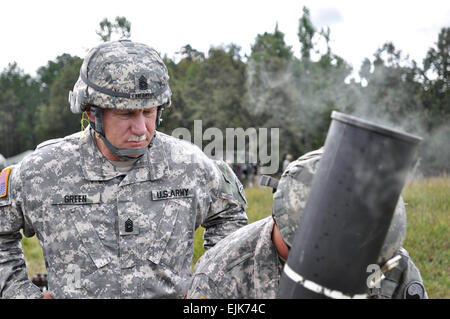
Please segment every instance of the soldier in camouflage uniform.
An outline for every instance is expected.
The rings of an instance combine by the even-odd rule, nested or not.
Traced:
[[[14,167],[3,170],[0,176],[0,251],[0,296],[4,298],[40,298],[42,293],[28,278],[20,242],[20,228],[27,237],[36,234],[43,251],[48,274],[48,290],[54,298],[182,298],[186,294],[191,273],[194,233],[201,224],[204,228],[204,246],[207,251],[228,234],[247,224],[245,201],[241,185],[230,169],[210,159],[194,145],[156,131],[162,109],[170,105],[170,92],[167,69],[157,52],[148,46],[127,40],[105,43],[91,50],[85,59],[80,71],[80,77],[70,95],[71,110],[75,113],[86,111],[90,124],[84,131],[39,145],[33,154]]]
[[[208,251],[200,258],[195,267],[192,282],[186,298],[276,298],[279,284],[284,264],[288,256],[310,189],[313,177],[317,169],[322,149],[306,154],[290,164],[283,174],[279,182],[272,184],[275,189],[272,216],[260,220],[238,230],[220,242],[212,249]],[[401,246],[406,230],[406,213],[404,203],[400,198],[379,258],[378,263],[382,265],[395,256],[400,255],[399,264],[390,272],[383,276],[387,277],[368,291],[368,297],[375,298],[427,298],[420,274],[406,251]]]

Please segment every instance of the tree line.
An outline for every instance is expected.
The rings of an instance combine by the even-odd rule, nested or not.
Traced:
[[[163,113],[164,120],[160,130],[169,134],[176,128],[183,127],[193,131],[194,121],[201,119],[203,127],[216,127],[225,132],[225,128],[276,127],[280,130],[280,154],[300,155],[323,145],[331,119],[330,114],[334,110],[364,118],[421,136],[424,140],[419,149],[420,171],[427,175],[448,173],[450,160],[449,129],[450,100],[449,87],[450,28],[442,28],[433,47],[429,48],[421,66],[395,47],[393,43],[384,43],[371,57],[364,60],[359,72],[360,82],[351,77],[352,69],[345,59],[332,52],[330,45],[330,28],[317,30],[311,21],[309,10],[305,7],[299,19],[298,34],[301,49],[297,57],[290,46],[285,43],[283,34],[276,25],[274,31],[256,35],[249,56],[240,54],[241,48],[234,44],[210,48],[206,55],[187,44],[173,58],[163,57],[169,71],[173,105]],[[25,74],[16,63],[10,63],[0,74],[0,153],[8,157],[36,147],[42,141],[67,135],[80,130],[81,117],[70,112],[67,97],[78,77],[82,58],[65,53],[38,69],[35,77]],[[123,17],[117,17],[114,23],[104,19],[96,32],[103,42],[110,40],[112,34],[117,33],[126,38],[131,37],[131,23]],[[318,42],[325,43],[325,52],[319,50]]]

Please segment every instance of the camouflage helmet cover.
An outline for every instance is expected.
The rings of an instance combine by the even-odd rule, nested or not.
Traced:
[[[273,197],[274,200],[273,205],[272,214],[283,239],[287,245],[291,247],[296,231],[301,219],[309,194],[310,189],[315,172],[316,172],[320,157],[323,151],[322,149],[305,154],[289,164],[283,173],[278,183],[277,189]]]
[[[167,68],[156,50],[144,44],[132,42],[128,40],[119,40],[121,41],[106,42],[90,50],[84,60],[80,72],[80,76],[69,96],[70,107],[73,113],[82,113],[88,105],[94,105],[102,108],[115,109],[128,109],[132,110],[149,108],[164,105],[168,107],[171,101],[171,93],[168,83],[169,78]]]
[[[318,168],[319,161],[323,152],[323,147],[321,149],[307,153],[289,164],[287,168],[283,173],[279,181],[277,189],[274,195],[274,202],[272,211],[272,215],[284,241],[291,248],[298,226],[301,222],[302,217],[312,184],[313,178]],[[383,263],[390,259],[401,246],[403,242],[406,232],[406,212],[404,203],[401,197],[398,202],[377,263]]]

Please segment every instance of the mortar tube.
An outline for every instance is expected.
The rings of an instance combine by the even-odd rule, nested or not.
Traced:
[[[280,282],[277,298],[365,298],[367,291],[368,266],[376,263],[400,195],[417,146],[421,138],[334,111],[331,116],[332,120],[325,143],[324,151],[315,176],[301,222],[297,230]]]

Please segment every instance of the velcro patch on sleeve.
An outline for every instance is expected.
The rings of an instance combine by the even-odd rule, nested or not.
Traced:
[[[7,168],[0,172],[0,198],[6,197],[7,196],[8,188],[8,183],[9,177],[11,170],[11,168]]]

